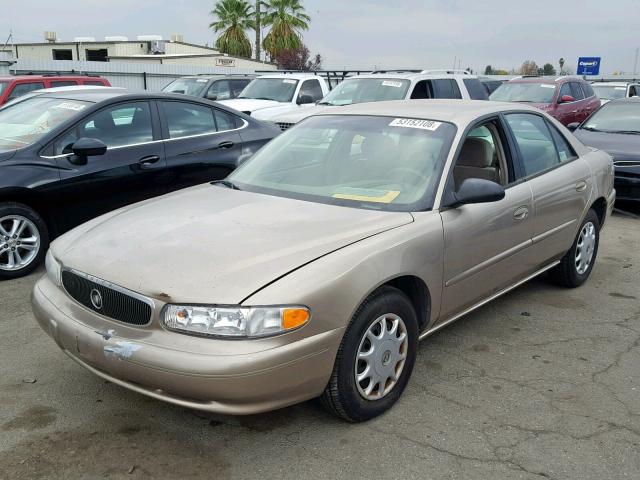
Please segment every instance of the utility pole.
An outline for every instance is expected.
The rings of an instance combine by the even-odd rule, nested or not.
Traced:
[[[255,57],[257,61],[260,61],[261,53],[261,4],[261,0],[256,0],[255,5],[255,30],[256,34],[255,51]]]
[[[635,58],[634,68],[633,72],[634,78],[637,76],[637,72],[639,59],[640,53],[640,47],[638,47],[637,49],[636,47]]]

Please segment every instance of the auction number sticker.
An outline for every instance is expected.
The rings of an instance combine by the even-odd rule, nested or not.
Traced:
[[[547,84],[540,84],[541,87],[546,88],[555,89],[555,85]]]
[[[206,83],[209,81],[206,79],[197,79],[196,82],[201,83]]]
[[[388,81],[383,81],[382,86],[388,86],[398,88],[402,87],[402,82],[398,81],[390,81],[386,80]]]
[[[54,108],[66,109],[67,110],[80,111],[84,109],[85,105],[69,103],[68,102],[64,102],[55,106]]]
[[[431,131],[437,130],[441,124],[441,122],[439,122],[428,120],[411,119],[405,118],[395,118],[389,125],[389,126],[420,129]]]
[[[296,82],[296,80],[285,79],[283,82],[287,84],[295,84]]]

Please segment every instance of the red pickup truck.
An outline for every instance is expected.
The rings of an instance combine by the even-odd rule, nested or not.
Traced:
[[[108,80],[100,77],[90,76],[68,76],[25,75],[21,76],[16,76],[0,77],[0,106],[12,100],[32,91],[41,89],[80,85],[107,86],[111,86]]]

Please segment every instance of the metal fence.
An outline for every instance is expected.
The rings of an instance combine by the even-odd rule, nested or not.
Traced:
[[[26,74],[69,74],[98,75],[107,79],[115,87],[121,87],[129,89],[138,89],[158,91],[172,81],[182,76],[202,74],[237,74],[254,73],[252,69],[201,66],[195,65],[158,64],[146,63],[109,62],[71,61],[51,61],[23,60],[19,59],[12,65],[2,66],[0,61],[0,75],[11,74],[15,75]]]

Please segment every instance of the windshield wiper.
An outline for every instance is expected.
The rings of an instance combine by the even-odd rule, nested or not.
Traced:
[[[640,135],[640,131],[630,130],[612,130],[614,131],[609,131],[609,133],[623,134],[636,135]]]
[[[321,105],[334,106],[338,106],[335,104],[330,102],[322,101],[320,102],[318,102],[317,105]]]
[[[581,129],[594,132],[602,132],[602,130],[600,130],[594,127],[589,126],[585,126],[581,128]]]
[[[233,190],[241,190],[236,184],[231,181],[227,180],[219,180],[211,182],[212,185],[220,185],[224,186]]]

